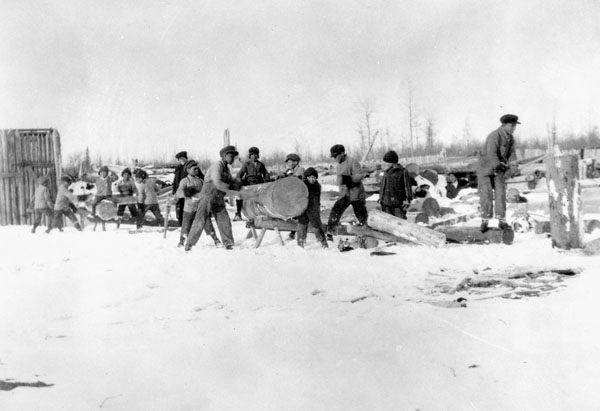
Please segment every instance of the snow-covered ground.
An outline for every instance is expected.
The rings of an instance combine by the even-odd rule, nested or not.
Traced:
[[[155,230],[133,235],[110,224],[106,232],[74,231],[31,234],[28,227],[0,227],[0,380],[54,384],[45,388],[20,387],[0,393],[0,410],[268,410],[594,410],[600,403],[600,322],[599,317],[600,257],[552,249],[548,238],[531,233],[517,234],[513,245],[450,245],[441,249],[405,245],[384,248],[396,255],[371,256],[368,249],[340,253],[335,246],[324,251],[309,233],[307,249],[300,249],[290,240],[282,247],[273,232],[268,232],[260,249],[246,238],[245,224],[234,222],[235,250],[216,249],[205,236],[190,254],[176,247],[178,232],[169,232],[166,240]],[[467,299],[467,307],[454,308],[457,295],[439,292],[441,285],[456,286],[462,279],[521,267],[580,268],[582,272],[559,283],[540,297],[494,298],[495,290],[459,294]]]

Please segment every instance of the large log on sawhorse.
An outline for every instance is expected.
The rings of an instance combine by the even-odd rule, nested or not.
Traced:
[[[286,245],[281,235],[281,231],[295,231],[297,228],[297,223],[276,219],[259,216],[247,223],[251,231],[256,243],[255,248],[260,247],[267,230],[272,230],[276,232],[280,241],[281,245]],[[259,234],[256,233],[256,228],[261,230]]]
[[[405,239],[413,243],[437,247],[442,247],[446,241],[446,236],[442,233],[414,224],[402,219],[383,212],[378,210],[370,210],[367,222],[368,226],[377,230],[386,232]]]
[[[510,229],[503,230],[491,228],[487,232],[482,233],[479,227],[451,226],[440,226],[435,228],[435,230],[445,234],[447,242],[461,243],[482,244],[492,243],[495,244],[503,243],[508,245],[512,244],[514,237],[514,231]]]

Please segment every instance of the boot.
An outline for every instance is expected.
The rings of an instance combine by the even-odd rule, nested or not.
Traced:
[[[333,235],[330,233],[326,233],[326,241],[333,242],[334,238],[333,240]]]
[[[34,224],[31,231],[32,234],[35,234],[36,230],[38,226],[38,224]]]
[[[80,224],[79,223],[75,223],[75,227],[78,231],[82,231],[82,228]]]
[[[219,239],[215,233],[214,232],[211,236],[213,240],[216,247],[221,247],[222,245],[221,241]]]
[[[185,244],[185,238],[182,234],[182,236],[180,236],[180,238],[179,242],[177,246],[179,248],[184,246]]]
[[[298,228],[296,235],[297,241],[298,246],[304,248],[305,242],[306,242],[307,230],[307,226],[305,225],[300,224],[299,223]],[[292,231],[290,234],[293,233]]]
[[[295,231],[291,231],[289,234],[288,239],[293,240],[294,240],[296,236],[296,232]]]
[[[502,230],[506,230],[511,228],[510,226],[504,218],[500,218],[499,220],[498,227]]]
[[[321,247],[324,249],[328,249],[329,247],[326,239],[321,242]]]
[[[488,223],[488,219],[482,219],[481,225],[480,227],[480,231],[483,233],[487,232],[489,230]]]

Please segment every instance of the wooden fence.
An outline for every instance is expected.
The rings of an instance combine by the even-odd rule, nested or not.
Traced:
[[[32,224],[32,216],[27,210],[30,201],[33,197],[38,178],[42,176],[48,176],[50,180],[49,188],[52,196],[56,195],[57,187],[57,181],[61,178],[62,168],[60,136],[56,129],[12,129],[10,130],[0,130],[0,226]]]

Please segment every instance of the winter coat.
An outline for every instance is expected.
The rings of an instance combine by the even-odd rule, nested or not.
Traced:
[[[48,209],[46,208],[53,209],[53,203],[50,194],[49,188],[45,185],[38,185],[35,191],[34,196],[34,209]]]
[[[137,202],[141,204],[148,205],[158,204],[158,195],[157,197],[158,187],[155,179],[151,178],[146,178],[141,184],[137,184],[138,194]]]
[[[277,177],[278,179],[293,176],[302,179],[305,171],[304,167],[303,167],[298,164],[297,166],[291,169],[287,168],[286,169],[282,174]]]
[[[339,192],[341,197],[348,196],[350,201],[365,200],[366,196],[362,180],[365,176],[363,172],[360,163],[356,159],[346,156],[342,162],[337,164],[336,170],[337,178],[337,183],[340,187]],[[342,176],[351,176],[353,181],[354,186],[350,188],[342,182]]]
[[[57,211],[69,209],[69,204],[75,203],[74,196],[73,194],[68,188],[61,184],[58,189],[55,204],[53,209]]]
[[[304,182],[308,189],[308,203],[307,207],[306,212],[310,212],[312,210],[316,210],[320,214],[320,207],[321,185],[317,180],[314,184],[310,183],[305,179]]]
[[[253,162],[252,160],[248,160],[243,163],[241,168],[236,177],[238,179],[242,182],[243,185],[248,185],[261,184],[270,181],[270,176],[267,170],[265,165],[260,161]]]
[[[401,166],[401,165],[398,164],[394,165],[384,172],[380,188],[380,197],[379,201],[382,206],[388,206],[394,208],[403,208],[405,202],[411,203],[413,197],[411,183],[411,179],[407,171]]]
[[[509,134],[501,127],[500,127],[489,134],[486,140],[479,156],[478,173],[481,176],[490,176],[495,175],[497,171],[503,172],[496,169],[500,163],[504,163],[506,167],[512,162],[516,161],[515,145],[513,136]]]
[[[199,177],[188,175],[179,183],[179,187],[175,195],[176,199],[185,198],[184,206],[183,211],[188,213],[192,213],[197,211],[199,203],[200,193],[204,184],[204,180]],[[191,197],[185,197],[184,190],[188,187],[192,187],[197,189],[197,192]]]
[[[112,196],[112,183],[117,181],[118,177],[113,174],[109,174],[105,179],[99,176],[95,178],[96,190],[96,196]]]
[[[448,183],[446,186],[447,198],[452,199],[456,198],[461,189],[465,186],[461,186],[458,181],[454,183]]]
[[[211,165],[207,171],[202,190],[202,194],[211,196],[213,204],[224,205],[225,190],[228,190],[230,186],[234,181],[228,165],[221,160]]]
[[[120,195],[123,196],[133,196],[137,191],[136,185],[133,179],[129,179],[128,181],[123,180],[118,181],[117,185],[117,189]]]
[[[185,170],[185,165],[180,164],[175,167],[174,177],[172,187],[172,194],[174,194],[175,195],[179,187],[180,182],[188,175],[186,168]],[[199,177],[203,179],[205,177],[204,176],[200,170],[200,172]]]

